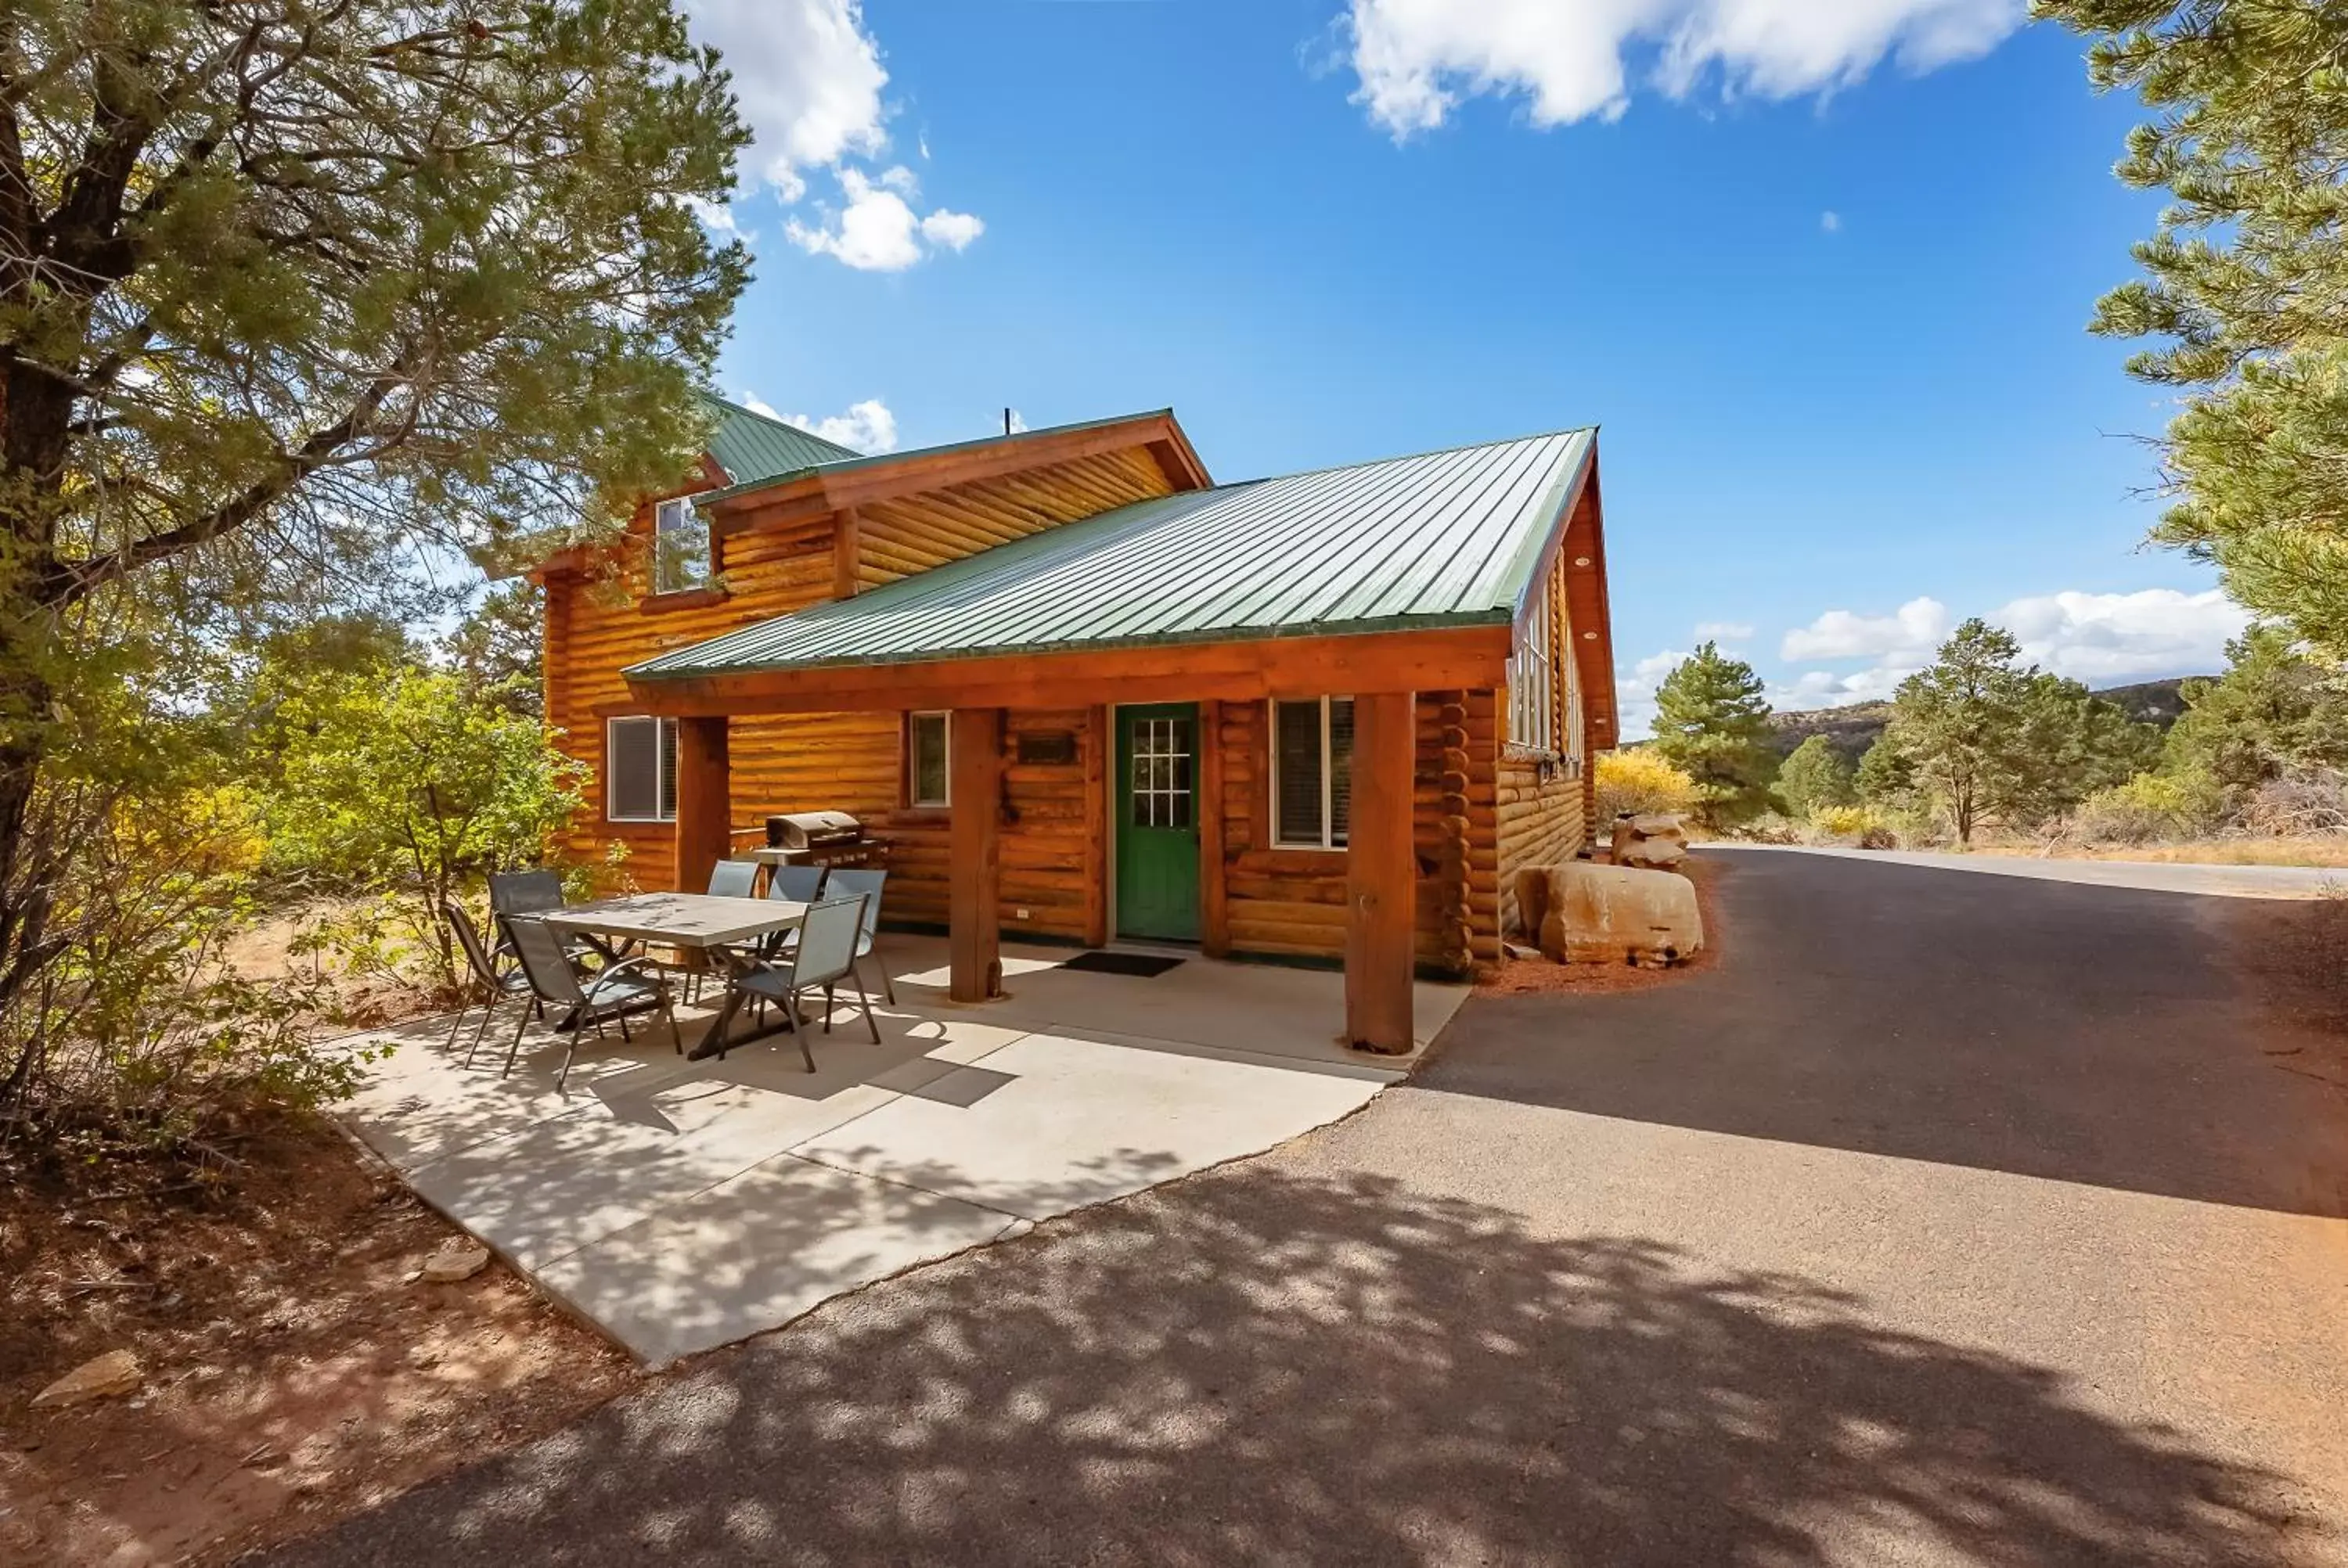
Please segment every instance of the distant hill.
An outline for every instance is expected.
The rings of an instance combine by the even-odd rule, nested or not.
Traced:
[[[1781,755],[1787,754],[1812,734],[1825,734],[1836,750],[1855,764],[1880,735],[1892,712],[1890,702],[1875,702],[1842,707],[1802,712],[1781,712],[1772,715],[1776,733],[1773,743]],[[2185,711],[2180,691],[2183,677],[2099,689],[2095,694],[2119,706],[2137,722],[2154,723],[2165,729]]]

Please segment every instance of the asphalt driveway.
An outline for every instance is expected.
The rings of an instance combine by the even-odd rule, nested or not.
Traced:
[[[571,1430],[414,1493],[275,1560],[288,1563],[2348,1563],[2348,1112],[2337,1089],[2277,1065],[2278,1037],[2240,987],[2219,937],[2221,900],[1821,856],[1728,853],[1724,963],[1674,988],[1597,999],[1477,998],[1415,1083],[1297,1143],[880,1285],[623,1399]]]

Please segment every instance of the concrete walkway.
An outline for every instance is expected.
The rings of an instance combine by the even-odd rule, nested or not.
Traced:
[[[2244,991],[2228,954],[2225,900],[1793,854],[1712,851],[1723,861],[1721,964],[1678,985],[1615,996],[1475,998],[1422,1072],[1350,1119],[1271,1153],[885,1283],[616,1402],[578,1427],[426,1488],[273,1562],[324,1565],[805,1562],[1365,1564],[2303,1565],[2348,1563],[2348,1107],[2332,1081],[2338,1045],[2282,1032]]]
[[[883,1043],[875,1047],[851,1008],[814,1040],[819,1071],[810,1076],[787,1037],[754,1043],[705,1064],[684,1062],[658,1027],[644,1023],[634,1045],[583,1043],[563,1094],[553,1087],[561,1044],[534,1029],[512,1077],[498,1076],[511,1022],[497,1029],[470,1069],[448,1051],[445,1018],[372,1038],[397,1045],[346,1112],[355,1128],[427,1199],[652,1365],[773,1328],[832,1296],[1059,1214],[1266,1148],[1358,1109],[1399,1071],[1345,1050],[1334,1038],[1343,998],[1335,975],[1189,961],[1154,979],[1066,971],[1066,950],[1007,951],[1007,1001],[971,1009],[945,1005],[942,943],[884,939],[901,1004],[879,1009]],[[1422,1027],[1438,1029],[1466,995],[1459,988],[1421,987]],[[685,1015],[687,1043],[699,1040],[705,1010]]]

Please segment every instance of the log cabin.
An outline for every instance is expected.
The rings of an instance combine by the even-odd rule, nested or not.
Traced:
[[[1593,753],[1612,744],[1616,720],[1595,429],[1584,428],[1244,483],[1216,485],[1169,410],[870,457],[714,398],[716,425],[694,486],[645,502],[615,544],[569,550],[543,563],[545,709],[561,746],[592,774],[591,800],[566,847],[578,859],[618,864],[638,886],[700,890],[715,863],[773,814],[831,808],[854,814],[888,842],[887,923],[948,933],[952,998],[974,1002],[1000,994],[1002,937],[1099,948],[1122,939],[1193,944],[1207,956],[1344,966],[1347,1040],[1373,1050],[1408,1051],[1413,972],[1458,979],[1498,959],[1515,919],[1513,872],[1574,856],[1591,833]]]

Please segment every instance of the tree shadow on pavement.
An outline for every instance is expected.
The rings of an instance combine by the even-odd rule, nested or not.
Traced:
[[[2307,1515],[2288,1479],[2198,1452],[2167,1431],[2112,1420],[2048,1369],[1876,1326],[1859,1301],[1785,1275],[1715,1272],[1651,1241],[1537,1235],[1503,1210],[1413,1195],[1385,1178],[1303,1179],[1254,1164],[1186,1181],[881,1285],[616,1402],[574,1429],[427,1487],[272,1559],[291,1565],[664,1562],[1661,1563],[2275,1563]]]

